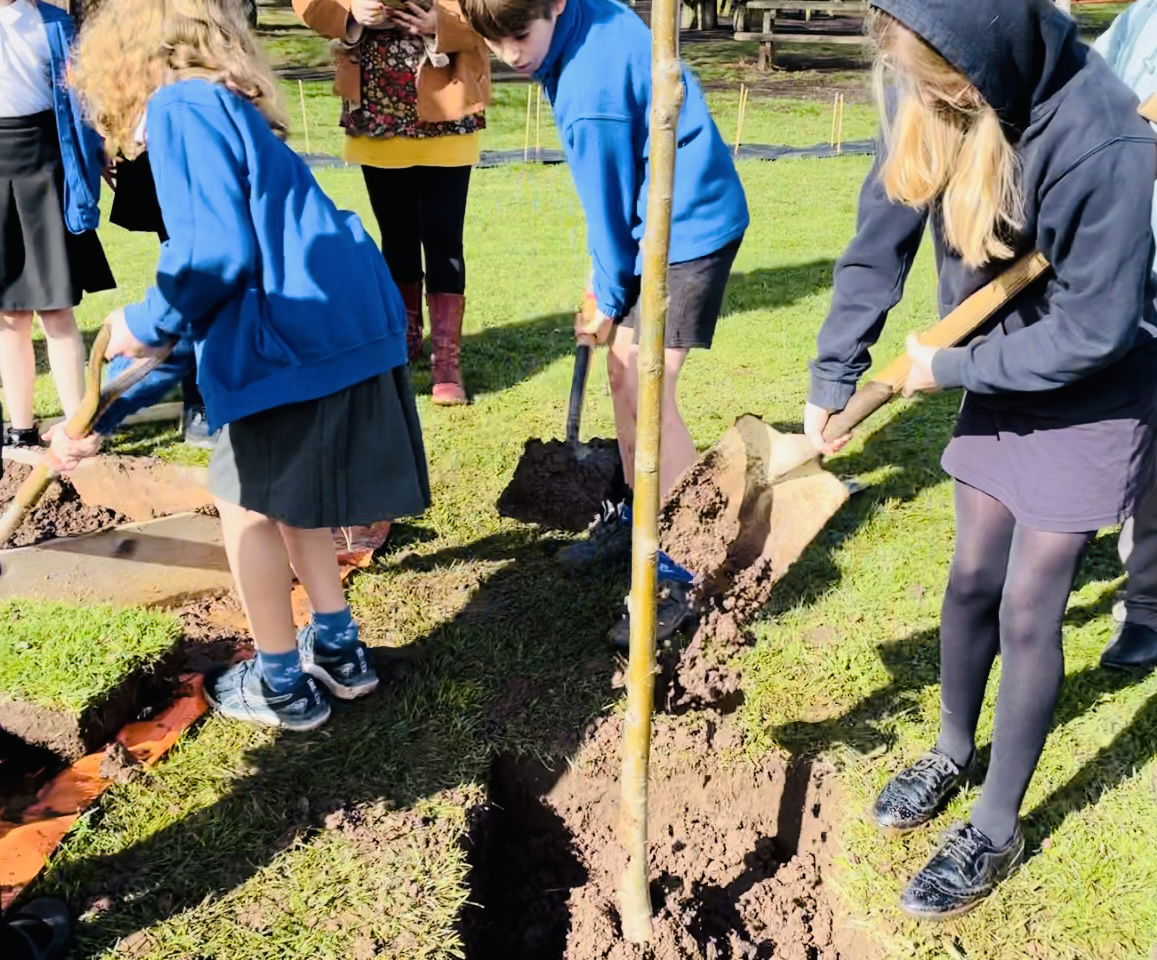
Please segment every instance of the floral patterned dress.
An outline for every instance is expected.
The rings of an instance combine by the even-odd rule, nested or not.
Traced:
[[[418,114],[417,82],[419,66],[428,55],[425,39],[395,30],[367,31],[354,52],[360,63],[362,79],[362,101],[360,105],[344,103],[341,124],[349,135],[376,138],[403,137],[421,139],[475,133],[485,127],[485,114],[470,115],[456,121],[432,123],[422,121]]]

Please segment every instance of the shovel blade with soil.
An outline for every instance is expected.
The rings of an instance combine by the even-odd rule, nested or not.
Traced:
[[[615,440],[595,438],[585,444],[578,440],[582,406],[589,367],[591,348],[580,344],[576,349],[565,440],[528,439],[510,482],[496,503],[500,515],[547,528],[573,532],[584,531],[606,501],[616,502],[622,497],[625,485],[618,446]]]
[[[741,621],[755,615],[766,603],[774,586],[848,500],[847,485],[822,468],[817,450],[805,436],[780,432],[752,415],[745,415],[688,470],[667,499],[660,516],[662,546],[676,560],[698,575],[698,599],[705,612],[715,609]],[[1041,254],[1029,254],[967,300],[919,338],[926,345],[941,348],[961,344],[986,323],[995,313],[1050,268]],[[856,393],[842,412],[831,418],[824,435],[829,442],[852,431],[901,392],[910,371],[910,359],[904,353]]]

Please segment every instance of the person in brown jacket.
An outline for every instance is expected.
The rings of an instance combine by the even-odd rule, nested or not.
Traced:
[[[456,0],[433,0],[429,9],[414,2],[390,6],[376,0],[292,0],[295,11],[312,30],[335,41],[336,92],[343,100],[341,123],[347,134],[345,160],[361,165],[371,204],[380,228],[384,256],[405,301],[408,319],[407,342],[411,363],[421,358],[423,342],[422,291],[424,279],[430,320],[435,405],[456,405],[468,402],[460,367],[460,346],[465,303],[464,222],[471,170],[478,160],[490,88],[489,57],[483,40],[466,25]]]

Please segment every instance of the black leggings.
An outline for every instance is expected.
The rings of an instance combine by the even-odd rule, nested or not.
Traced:
[[[424,249],[426,290],[432,293],[464,294],[466,278],[463,249],[463,232],[471,167],[416,167],[400,169],[386,169],[363,166],[363,173],[372,207],[380,229],[383,254],[396,284],[419,283],[423,280],[422,254]]]
[[[998,845],[1006,843],[1013,834],[1023,800],[1047,736],[1064,673],[1061,625],[1074,579],[1091,534],[1046,532],[1021,525],[997,499],[959,482],[955,490],[957,532],[954,558],[942,609],[941,632],[941,732],[938,749],[962,765],[973,755],[976,727],[992,665],[999,649],[1003,661],[990,766],[984,788],[971,816],[972,823]]]

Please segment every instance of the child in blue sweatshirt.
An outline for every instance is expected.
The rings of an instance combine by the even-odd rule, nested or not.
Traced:
[[[637,327],[640,300],[641,244],[646,224],[651,86],[651,39],[649,30],[632,10],[614,0],[464,0],[463,9],[471,24],[501,60],[541,83],[552,105],[563,146],[586,217],[598,319],[589,327],[577,329],[580,342],[611,342],[608,364],[618,439],[626,476],[633,479],[637,404]],[[745,195],[735,167],[691,72],[683,68],[685,98],[679,121],[670,257],[670,308],[666,338],[660,481],[665,495],[696,458],[696,449],[676,403],[677,379],[690,349],[711,347],[730,271],[749,221]],[[589,538],[564,550],[559,559],[572,566],[598,565],[630,555],[630,507],[609,508],[593,523]],[[659,637],[665,640],[685,622],[690,614],[686,586],[691,574],[660,555]],[[628,634],[626,616],[610,635],[615,646],[625,646]]]
[[[107,0],[86,27],[72,78],[112,155],[135,156],[147,145],[168,240],[162,247],[156,282],[142,301],[110,316],[114,332],[108,355],[144,355],[172,342],[193,342],[210,427],[220,431],[210,468],[210,486],[220,514],[228,557],[257,648],[257,657],[207,678],[206,693],[219,712],[245,721],[311,731],[329,719],[329,694],[348,700],[370,693],[379,683],[343,594],[329,529],[420,512],[428,505],[429,491],[421,436],[407,374],[404,306],[377,247],[354,215],[336,210],[300,159],[273,133],[282,123],[272,71],[259,55],[236,0]],[[305,587],[314,610],[312,622],[299,632],[294,629],[289,596],[293,572]],[[68,457],[67,443],[55,436],[54,449]]]

